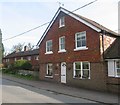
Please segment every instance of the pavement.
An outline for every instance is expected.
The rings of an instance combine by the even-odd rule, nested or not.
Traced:
[[[60,83],[56,83],[44,81],[38,80],[40,81],[36,80],[27,80],[14,77],[6,75],[2,75],[2,78],[8,80],[23,84],[23,85],[27,85],[32,87],[36,87],[35,88],[44,90],[56,93],[57,94],[62,94],[74,97],[85,99],[92,101],[93,101],[104,104],[115,105],[113,104],[117,105],[120,105],[120,96],[119,98],[118,94],[116,94],[104,92],[97,91],[84,89],[80,88],[71,87]]]

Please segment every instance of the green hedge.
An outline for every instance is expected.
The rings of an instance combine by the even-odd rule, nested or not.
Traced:
[[[32,66],[29,61],[25,60],[19,60],[15,61],[15,63],[13,64],[13,68],[16,69],[21,70],[19,69],[27,70],[31,70],[32,68]]]

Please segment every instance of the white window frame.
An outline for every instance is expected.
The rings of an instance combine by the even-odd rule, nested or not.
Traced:
[[[49,47],[53,47],[53,43],[51,46],[47,46],[50,41],[52,44],[52,40],[48,40],[47,42],[46,40],[46,53],[44,54],[53,54],[52,50],[50,51],[49,52],[47,48]]]
[[[17,58],[14,58],[14,61],[17,61]]]
[[[120,75],[117,75],[117,69],[118,69],[120,69],[116,67],[118,66],[116,65],[118,60],[119,62],[120,60],[120,59],[110,59],[112,60],[108,60],[108,77],[120,77]]]
[[[23,57],[21,57],[21,60],[23,60]]]
[[[39,56],[35,56],[35,60],[39,60]]]
[[[53,78],[53,64],[51,63],[49,63],[45,66],[47,66],[46,69],[46,76],[45,77]],[[52,75],[49,75],[48,72],[48,65],[51,65],[52,67],[51,72],[52,70]]]
[[[66,26],[65,25],[65,17],[63,15],[59,20],[59,28]]]
[[[86,61],[84,62],[74,62],[73,65],[73,78],[84,79],[90,79],[90,66],[90,62]],[[83,76],[83,72],[85,69],[83,69],[83,63],[88,63],[89,67],[89,69],[86,69],[87,70],[89,71],[89,77],[88,78],[84,78]],[[76,67],[75,63],[80,63],[81,67],[80,65],[81,75],[80,77],[76,77],[75,75],[77,75],[75,73]]]
[[[31,61],[31,56],[29,56],[27,57],[28,61]]]
[[[63,36],[59,38],[59,52],[58,50],[59,53],[64,52],[66,52],[65,47],[65,36]],[[61,42],[61,39],[64,38],[64,43]],[[64,49],[61,48],[62,45],[64,45]]]
[[[83,50],[87,50],[88,49],[86,45],[84,46],[78,47],[77,42],[78,35],[80,35],[80,37],[83,37],[84,35],[85,39],[85,40],[87,43],[86,38],[86,31],[81,31],[83,32],[77,32],[75,35],[75,47],[74,51]],[[81,38],[81,40],[82,40],[82,39]]]
[[[115,77],[120,77],[120,75],[118,75],[117,70],[118,69],[120,69],[120,68],[117,68],[117,62],[119,61],[120,63],[120,60],[116,60],[115,63]]]
[[[6,59],[6,62],[9,62],[9,59]]]

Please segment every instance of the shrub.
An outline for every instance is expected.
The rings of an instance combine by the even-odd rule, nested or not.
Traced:
[[[15,60],[14,67],[14,68],[20,70],[21,69],[25,70],[29,70],[33,67],[32,66],[29,61],[25,60],[17,60],[16,62]]]

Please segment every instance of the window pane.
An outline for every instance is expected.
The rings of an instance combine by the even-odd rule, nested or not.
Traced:
[[[81,33],[76,33],[76,41],[77,47],[76,45],[77,48],[81,47],[85,47],[86,45],[86,32],[79,32]]]
[[[59,25],[60,27],[65,25],[65,18],[63,17],[61,17],[59,21]]]
[[[47,74],[48,76],[52,76],[53,73],[52,64],[47,64]]]
[[[81,63],[80,62],[76,62],[78,63],[75,63],[75,69],[79,69],[80,71],[81,67]]]
[[[117,61],[116,63],[116,67],[119,68],[120,68],[120,61]]]
[[[46,45],[46,50],[47,52],[52,51],[52,40],[48,41],[46,43],[47,47]]]
[[[83,62],[83,69],[89,69],[89,63],[87,62]]]
[[[65,49],[65,48],[64,44],[61,44],[61,49]]]
[[[120,69],[117,69],[117,76],[120,76]]]
[[[82,45],[81,46],[81,41],[77,41],[77,47],[81,47]]]
[[[82,78],[89,78],[89,70],[83,70],[83,74]]]
[[[81,77],[81,70],[75,70],[75,77]]]
[[[65,48],[65,37],[61,37],[59,41],[61,41],[58,43],[60,43],[59,47],[60,45],[60,50],[66,49]]]
[[[82,45],[80,46],[86,46],[86,40],[82,40]]]

